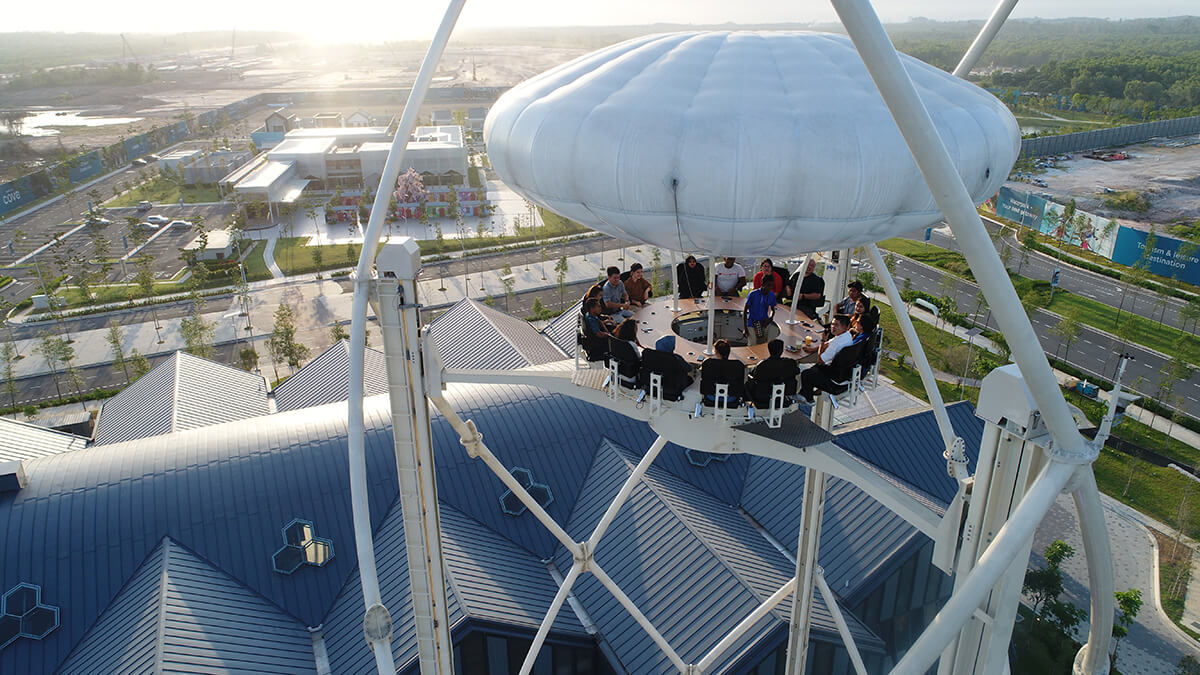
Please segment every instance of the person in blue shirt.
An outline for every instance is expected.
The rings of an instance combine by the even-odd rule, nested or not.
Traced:
[[[767,339],[767,326],[772,323],[776,304],[777,303],[775,293],[768,288],[767,283],[755,289],[746,298],[744,310],[746,325],[747,342],[751,345],[755,345]]]

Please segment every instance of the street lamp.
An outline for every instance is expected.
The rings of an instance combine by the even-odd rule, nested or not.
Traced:
[[[960,382],[960,401],[964,400],[965,386],[965,380],[969,371],[970,362],[972,353],[973,341],[974,337],[979,335],[984,331],[980,328],[976,327],[970,329],[966,332],[968,348],[968,352],[963,376]]]

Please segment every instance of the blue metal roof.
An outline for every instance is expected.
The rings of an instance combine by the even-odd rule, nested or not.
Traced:
[[[431,323],[429,330],[446,367],[451,369],[468,368],[506,370],[563,360],[564,356],[546,337],[539,333],[527,322],[494,309],[474,300],[464,299]]]
[[[773,548],[735,508],[653,466],[642,483],[636,487],[597,550],[595,557],[616,583],[636,603],[686,662],[695,662],[794,574],[794,566]],[[626,671],[633,673],[667,673],[675,670],[649,637],[596,579],[588,574],[576,584],[575,593],[612,646]],[[599,450],[566,529],[577,539],[588,536],[638,459],[637,455],[608,441]],[[761,621],[713,668],[716,673],[738,661],[743,652],[764,638],[778,639],[778,627],[787,622],[791,604],[788,600]],[[814,637],[834,640],[836,630],[827,609],[818,597],[814,618]],[[879,649],[882,643],[862,624],[848,617],[857,641],[865,649]],[[561,548],[555,562],[564,573],[572,562],[569,554]],[[652,549],[643,546],[648,540],[656,543]]]
[[[943,454],[945,448],[932,410],[840,434],[835,440],[836,444],[869,463],[887,472],[904,483],[933,497],[944,507],[953,498],[958,484],[948,475]],[[946,411],[955,433],[964,439],[969,471],[973,475],[985,422],[975,415],[973,406],[967,401],[948,405]]]
[[[576,337],[581,304],[575,303],[557,317],[550,321],[541,331],[546,337],[568,357],[573,357],[576,346]]]
[[[277,386],[274,392],[277,410],[282,412],[347,400],[349,395],[349,360],[348,341],[342,340],[332,345],[325,351]],[[383,352],[367,347],[364,353],[364,395],[370,396],[388,393],[385,358]]]
[[[278,608],[169,539],[164,539],[73,651],[61,668],[62,673],[212,672],[316,673],[311,637],[305,627]]]
[[[105,402],[93,434],[97,445],[148,437],[268,414],[267,384],[263,377],[222,364],[177,351],[119,394]]]
[[[61,608],[61,627],[42,641],[19,640],[0,652],[0,672],[50,672],[56,669],[124,590],[134,588],[149,556],[166,536],[302,626],[324,625],[336,672],[358,672],[361,659],[371,658],[361,639],[361,602],[349,505],[344,402],[27,460],[28,487],[0,497],[0,587],[22,582],[41,585],[46,601]],[[790,566],[736,509],[738,501],[788,546],[794,545],[797,512],[769,524],[768,510],[798,509],[800,481],[786,480],[788,465],[738,456],[700,468],[688,464],[681,449],[669,445],[602,547],[600,559],[632,596],[653,593],[656,616],[679,619],[671,626],[673,643],[699,650],[706,638],[759,602],[763,592],[791,575]],[[634,461],[656,437],[649,426],[574,399],[520,386],[452,385],[445,395],[463,417],[476,420],[486,442],[505,465],[527,467],[555,493],[550,515],[576,529],[594,523]],[[504,487],[480,461],[469,459],[447,423],[435,415],[432,424],[455,621],[500,624],[532,630],[556,588],[540,560],[554,557],[561,547],[531,515],[505,516],[498,501]],[[407,589],[402,530],[394,503],[397,492],[387,397],[368,398],[365,414],[371,517],[377,528],[380,574],[397,626],[397,656],[414,647],[400,630]],[[828,523],[822,561],[832,578],[835,568],[824,556],[844,555],[851,561],[886,555],[890,540],[871,528],[886,520],[873,501],[860,496],[830,507],[831,519],[859,520],[836,539]],[[280,545],[280,529],[296,517],[313,522],[315,535],[331,539],[337,553],[324,567],[303,566],[290,576],[272,571],[272,557]],[[618,617],[608,593],[592,588],[586,604],[614,646],[629,638],[629,664],[642,664],[636,646],[645,638],[628,617]],[[554,628],[557,635],[581,635],[577,619],[566,610]],[[754,630],[758,640],[778,639],[775,617]],[[869,573],[873,566],[846,564],[847,574]],[[712,578],[715,590],[697,588],[694,579]],[[225,618],[214,615],[196,619],[220,627]]]

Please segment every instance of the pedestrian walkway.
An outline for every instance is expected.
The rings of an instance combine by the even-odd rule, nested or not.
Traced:
[[[274,279],[280,279],[285,278],[285,275],[279,267],[275,259],[274,254],[275,247],[278,241],[278,232],[275,230],[265,238],[266,243],[264,248],[263,257],[265,265],[271,273]]]

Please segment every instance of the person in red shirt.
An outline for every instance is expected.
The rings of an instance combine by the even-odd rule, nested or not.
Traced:
[[[756,273],[753,279],[753,288],[760,288],[764,283],[764,278],[768,283],[767,290],[772,291],[778,298],[783,290],[783,279],[774,270],[773,262],[768,258],[764,258],[760,265],[760,271]]]
[[[630,268],[630,277],[625,283],[625,287],[631,304],[637,307],[642,307],[652,295],[652,287],[650,282],[644,279],[643,266],[639,263],[633,263]]]

